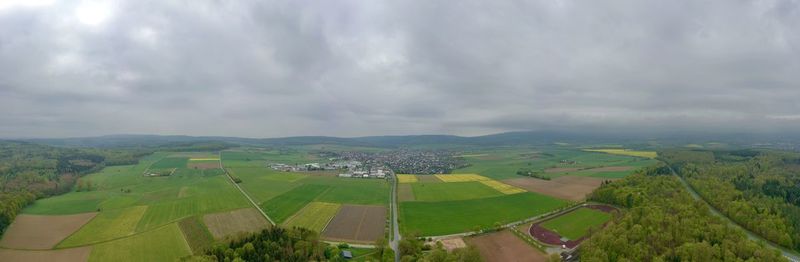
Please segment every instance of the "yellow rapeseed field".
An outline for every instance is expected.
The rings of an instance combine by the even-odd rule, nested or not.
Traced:
[[[487,180],[485,181],[479,181],[479,182],[496,190],[504,194],[515,194],[519,193],[526,192],[525,190],[517,187],[493,180]]]
[[[464,182],[481,181],[485,181],[492,180],[488,178],[477,174],[440,174],[435,176],[444,182]]]
[[[408,174],[399,174],[397,176],[398,178],[398,182],[401,183],[414,183],[418,182],[418,178],[414,175]]]
[[[657,157],[657,152],[653,151],[640,151],[624,149],[586,149],[583,151],[594,152],[599,152],[611,154],[631,156],[638,157],[650,158],[654,158]]]

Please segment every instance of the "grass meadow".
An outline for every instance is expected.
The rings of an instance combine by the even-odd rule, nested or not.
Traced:
[[[561,235],[570,239],[577,239],[586,235],[591,228],[598,228],[603,224],[611,219],[612,214],[588,208],[580,208],[576,210],[550,220],[543,222],[541,226],[558,233]]]

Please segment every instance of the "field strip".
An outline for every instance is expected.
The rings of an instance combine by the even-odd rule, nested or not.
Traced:
[[[276,225],[276,224],[260,207],[234,180],[232,176],[226,170],[223,165],[221,151],[219,153],[219,162],[220,168],[226,175],[229,179],[229,180],[249,201],[270,223],[272,225]]]

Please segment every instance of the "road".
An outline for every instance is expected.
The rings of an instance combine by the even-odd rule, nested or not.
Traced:
[[[261,208],[239,185],[227,171],[224,167],[223,164],[222,160],[221,151],[219,153],[219,166],[235,187],[240,191],[242,195],[244,195],[253,206],[269,221],[271,225],[276,225],[275,223]]]
[[[390,246],[395,252],[395,262],[400,262],[400,254],[398,249],[399,245],[399,241],[401,240],[401,236],[399,231],[398,214],[398,209],[397,205],[398,201],[397,198],[397,194],[398,180],[396,174],[391,175],[391,195],[390,202],[391,214],[392,232],[393,232],[391,241],[390,242]]]
[[[712,214],[719,217],[728,223],[732,227],[742,230],[746,234],[748,238],[756,242],[762,243],[772,248],[780,250],[784,257],[793,262],[800,262],[800,255],[793,251],[773,243],[763,238],[747,229],[742,227],[738,224],[720,212],[703,199],[691,186],[683,177],[678,175],[669,165],[667,165],[670,169],[673,175],[678,177],[681,182],[688,191],[692,197],[708,206]]]

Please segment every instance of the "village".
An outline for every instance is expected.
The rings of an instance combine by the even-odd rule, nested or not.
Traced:
[[[291,165],[280,163],[272,163],[268,164],[271,169],[279,171],[290,172],[313,171],[343,171],[343,173],[339,173],[337,177],[346,178],[374,178],[383,179],[390,175],[394,174],[391,169],[381,165],[372,165],[366,166],[361,163],[363,162],[352,160],[338,160],[335,158],[330,158],[331,163],[326,163],[322,164],[318,163],[311,163]]]

